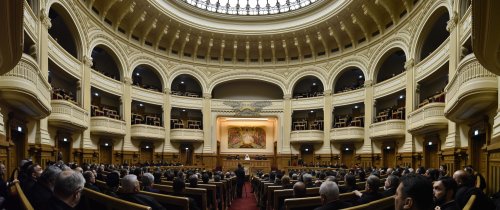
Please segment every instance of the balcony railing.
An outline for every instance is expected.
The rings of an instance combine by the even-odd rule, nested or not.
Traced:
[[[36,61],[28,55],[23,54],[19,63],[10,71],[0,77],[0,91],[3,103],[7,103],[14,107],[16,107],[20,110],[23,110],[26,114],[36,118],[43,118],[49,115],[51,111],[50,98],[50,91],[51,89],[46,77],[40,72],[39,67]]]
[[[299,130],[297,131],[292,131],[291,134],[290,142],[293,143],[322,143],[324,140],[324,131],[318,130]]]
[[[147,125],[143,124],[136,124],[131,126],[131,137],[137,139],[148,139],[161,140],[165,140],[166,136],[165,135],[165,127]]]
[[[361,141],[361,143],[364,139],[364,127],[358,127],[350,126],[352,127],[335,128],[331,129],[330,132],[331,142],[348,142],[346,141],[352,142]]]
[[[126,135],[126,123],[123,121],[102,116],[94,116],[96,117],[91,117],[91,133],[95,134],[106,135],[122,136]]]
[[[429,132],[444,129],[448,126],[448,121],[444,115],[444,111],[445,103],[430,103],[408,114],[408,131],[416,134]]]
[[[458,67],[458,70],[445,89],[446,95],[446,105],[444,111],[446,117],[454,121],[459,122],[469,119],[480,113],[482,114],[487,108],[493,105],[497,102],[497,93],[498,89],[497,76],[484,68],[476,59],[473,54],[472,54],[462,60]]]
[[[81,130],[87,129],[88,125],[88,113],[83,109],[71,102],[66,100],[51,100],[52,109],[52,113],[50,114],[48,119],[49,123],[60,127],[72,129],[83,129]]]
[[[200,142],[204,141],[204,134],[203,130],[195,129],[171,129],[170,132],[170,140],[174,142]]]
[[[397,138],[404,137],[405,135],[405,120],[393,119],[389,120],[388,120],[376,123],[370,125],[370,138],[375,139],[393,138]]]

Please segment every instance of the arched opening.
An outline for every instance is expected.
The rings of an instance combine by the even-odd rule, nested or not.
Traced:
[[[383,167],[395,167],[396,165],[396,153],[395,142],[393,141],[387,141],[382,144],[382,151]]]
[[[101,140],[100,144],[99,145],[99,160],[101,164],[110,164],[114,163],[112,162],[113,144],[111,140],[107,139],[105,140]]]
[[[303,98],[312,97],[323,96],[324,90],[324,86],[321,81],[321,80],[314,76],[305,76],[296,82],[293,89],[293,97],[296,98]]]
[[[364,103],[356,103],[358,104],[353,104],[342,106],[335,107],[332,114],[333,117],[332,128],[338,128],[354,126],[355,127],[364,127],[364,109],[365,111]]]
[[[427,57],[433,52],[449,37],[449,33],[446,28],[447,26],[447,22],[450,20],[448,10],[444,7],[440,7],[442,8],[437,9],[433,15],[429,19],[424,26],[424,30],[420,36],[420,42],[421,46],[417,56],[417,63],[423,60]]]
[[[341,164],[343,164],[349,168],[351,168],[352,165],[353,167],[354,161],[354,146],[351,144],[343,144],[341,150]]]
[[[402,90],[395,93],[376,99],[375,107],[376,115],[374,121],[376,123],[385,121],[390,119],[405,120],[405,90]]]
[[[212,97],[218,99],[246,100],[264,100],[283,99],[283,91],[279,86],[272,83],[267,82],[258,80],[240,79],[241,80],[234,80],[221,83],[214,87],[212,93]]]
[[[161,106],[142,102],[134,100],[133,99],[131,106],[131,123],[132,125],[137,124],[144,124],[154,126],[160,126],[160,128],[163,124],[163,110]]]
[[[438,153],[440,150],[440,140],[438,134],[433,134],[435,135],[429,135],[424,137],[424,149],[423,147],[424,153],[424,163],[426,168],[431,168],[438,169],[439,167],[439,158]]]
[[[444,103],[446,94],[445,95],[444,89],[448,82],[448,71],[449,69],[448,62],[441,67],[430,75],[417,83],[416,95],[418,104],[417,108],[420,108],[428,104],[433,103]]]
[[[363,71],[358,68],[354,67],[353,67],[343,70],[342,72],[338,77],[335,82],[334,87],[334,93],[338,93],[345,92],[358,89],[363,87],[365,79],[365,77],[363,73]]]
[[[67,12],[61,5],[57,4],[53,4],[49,11],[49,17],[51,21],[52,27],[48,31],[49,35],[64,49],[75,58],[79,59],[79,55],[78,51],[79,51],[78,45],[80,42],[76,40],[77,34],[76,27],[70,16]]]
[[[140,148],[140,163],[144,165],[151,165],[153,161],[154,149],[154,144],[150,142],[141,142]]]
[[[188,166],[193,165],[194,149],[193,145],[190,143],[184,143],[179,146],[180,155],[180,161],[182,165]]]
[[[488,155],[486,146],[489,141],[488,133],[490,132],[490,127],[486,120],[480,122],[474,123],[469,132],[469,155],[470,165],[476,170],[485,175],[487,171],[487,165]]]
[[[17,168],[20,161],[28,157],[27,147],[28,149],[27,136],[28,132],[26,122],[23,120],[13,117],[11,112],[9,115],[9,132],[8,134],[9,142],[12,146],[9,152],[8,157],[9,157],[8,174],[12,174],[13,170]]]
[[[71,161],[72,147],[72,142],[71,134],[67,132],[63,131],[58,131],[58,133],[56,137],[56,147],[58,151],[57,156],[57,161],[61,160],[67,163]]]
[[[140,65],[135,68],[133,72],[132,79],[133,85],[138,86],[142,88],[160,92],[163,90],[163,85],[161,77],[157,71],[159,70],[157,70],[148,65]]]
[[[94,87],[91,87],[91,92],[92,96],[91,101],[91,117],[98,116],[102,116],[118,120],[122,120],[122,116],[121,112],[123,111],[120,97],[116,95],[108,93]]]
[[[302,144],[300,147],[300,154],[299,165],[301,162],[303,166],[307,166],[312,167],[314,166],[314,162],[313,164],[314,158],[313,159],[314,153],[314,149],[313,145],[309,144]]]
[[[174,107],[172,107],[171,111],[171,115],[170,128],[173,129],[197,129],[202,130],[203,128],[203,116],[201,110],[189,109]]]
[[[48,80],[52,88],[52,100],[65,100],[77,105],[79,104],[80,94],[81,92],[78,86],[78,79],[74,77],[68,73],[57,65],[49,58],[48,69],[49,67],[48,76]]]
[[[93,64],[91,68],[104,75],[108,77],[112,78],[116,80],[121,81],[121,71],[117,61],[119,61],[116,55],[108,47],[101,45],[97,45],[92,51],[92,64]]]
[[[396,48],[386,53],[386,55],[382,57],[382,62],[378,69],[376,70],[377,74],[376,75],[376,79],[377,83],[379,83],[394,77],[404,72],[406,68],[404,68],[406,60],[406,56],[403,50]]]
[[[310,110],[305,110],[293,111],[292,116],[292,130],[323,130],[324,128],[324,123],[323,119],[324,114],[322,109],[312,109]]]
[[[171,88],[172,95],[182,96],[195,97],[202,97],[203,95],[201,86],[199,81],[194,77],[190,75],[186,74],[183,74],[178,76],[172,81]]]

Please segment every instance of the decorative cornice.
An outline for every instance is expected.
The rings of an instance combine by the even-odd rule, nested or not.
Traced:
[[[129,77],[124,77],[123,80],[126,85],[131,85],[132,83],[132,79]]]
[[[407,60],[404,65],[404,68],[407,70],[411,69],[414,65],[414,59],[412,58],[408,60]]]
[[[40,18],[41,22],[45,27],[47,30],[51,28],[52,27],[51,20],[48,15],[48,14],[45,9],[44,7],[42,10],[41,8],[41,13]]]
[[[286,100],[291,100],[292,99],[292,95],[290,94],[284,94],[283,99]]]
[[[163,93],[167,94],[171,94],[171,92],[170,88],[166,87],[163,89]]]
[[[369,87],[373,86],[373,81],[371,80],[365,80],[364,85],[365,87]]]
[[[206,99],[211,99],[212,97],[211,93],[203,93],[203,98]]]
[[[93,65],[93,58],[88,56],[84,56],[83,61],[84,64],[88,67],[92,67]]]

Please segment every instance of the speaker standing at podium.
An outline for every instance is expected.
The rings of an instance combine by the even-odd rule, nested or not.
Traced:
[[[243,168],[240,163],[239,165],[238,163],[238,169],[234,171],[237,177],[237,197],[240,198],[242,197],[242,188],[245,182],[245,173]]]

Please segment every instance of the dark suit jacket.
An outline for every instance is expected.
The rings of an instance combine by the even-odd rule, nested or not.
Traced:
[[[352,204],[339,200],[336,200],[336,201],[328,203],[327,204],[320,207],[313,209],[316,210],[335,210],[340,209],[347,208],[352,206]]]
[[[51,198],[53,194],[53,192],[47,187],[37,182],[31,189],[30,191],[26,193],[30,202],[35,209],[41,209],[43,205],[45,205]]]
[[[369,192],[371,193],[364,192],[361,197],[354,202],[356,206],[357,205],[363,204],[383,198],[382,194],[378,192]]]
[[[160,190],[149,187],[144,187],[143,190],[144,191],[155,193],[160,193]]]
[[[396,191],[396,188],[394,187],[392,188],[390,188],[386,190],[383,191],[385,192],[382,192],[383,197],[387,197],[394,196]]]
[[[70,210],[75,209],[69,206],[65,203],[54,196],[43,205],[45,206],[39,209],[48,210]]]
[[[461,209],[455,201],[453,199],[453,201],[440,205],[439,205],[441,210],[459,210]]]
[[[119,194],[119,198],[130,202],[137,203],[143,205],[149,206],[153,209],[151,210],[165,210],[165,208],[153,198],[149,196],[136,193],[121,193],[123,194]]]
[[[99,188],[99,186],[98,188],[95,184],[89,183],[85,183],[85,187],[89,189],[97,192],[101,192]]]
[[[356,186],[350,187],[352,186],[340,185],[339,188],[339,193],[346,193],[351,192],[355,190],[358,190]]]

